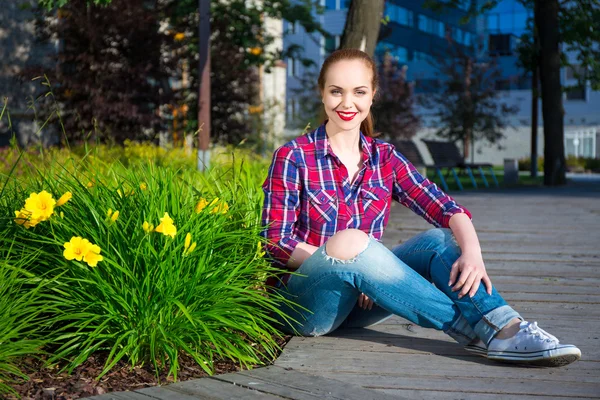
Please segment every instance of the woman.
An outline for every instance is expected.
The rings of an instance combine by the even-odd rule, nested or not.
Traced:
[[[532,323],[527,322],[507,304],[494,288],[486,272],[478,239],[468,211],[424,177],[390,144],[373,138],[373,124],[370,110],[378,85],[376,66],[366,53],[353,49],[342,49],[331,54],[323,64],[318,81],[327,121],[316,130],[293,140],[277,149],[264,184],[265,201],[262,216],[267,255],[276,264],[301,275],[285,274],[277,285],[285,296],[300,305],[304,309],[284,309],[295,321],[282,321],[282,330],[308,336],[324,335],[340,327],[365,327],[382,321],[395,314],[421,326],[442,330],[470,350],[492,359],[549,366],[565,365],[580,359],[580,350],[572,345],[563,345],[554,337]],[[389,217],[391,199],[400,202],[437,227],[414,237],[390,251],[380,241]]]

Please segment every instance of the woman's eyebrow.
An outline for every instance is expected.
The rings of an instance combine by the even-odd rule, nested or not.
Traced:
[[[365,85],[353,88],[356,90],[357,89],[368,88],[368,86],[363,86]],[[329,87],[333,87],[341,89],[343,88],[336,85],[329,85]]]

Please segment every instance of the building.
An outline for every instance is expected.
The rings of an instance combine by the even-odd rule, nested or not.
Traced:
[[[384,17],[388,20],[375,54],[386,50],[407,66],[407,79],[413,82],[417,93],[426,91],[436,77],[436,71],[429,61],[433,56],[444,51],[447,45],[445,37],[449,33],[455,41],[467,50],[477,43],[482,43],[478,57],[496,56],[503,76],[495,83],[503,102],[519,106],[519,112],[511,118],[505,133],[506,138],[501,142],[502,150],[483,144],[477,145],[473,160],[502,164],[504,158],[525,158],[530,156],[531,88],[531,76],[517,66],[516,48],[520,36],[527,28],[527,23],[530,13],[516,0],[502,0],[496,8],[464,25],[459,22],[466,13],[466,9],[457,9],[439,14],[423,7],[424,0],[387,0]],[[600,93],[585,87],[566,93],[564,98],[565,116],[565,154],[590,157],[600,157]],[[326,40],[321,34],[306,34],[300,27],[285,23],[284,47],[298,45],[304,47],[304,57],[312,59],[319,68],[328,53],[338,47],[345,23],[347,8],[347,0],[321,0],[326,10],[323,15],[317,16],[332,36]],[[308,71],[297,59],[291,58],[287,60],[287,105],[286,114],[288,122],[297,120],[300,106],[296,100],[295,92],[304,85],[301,79]],[[435,137],[435,130],[431,125],[431,113],[426,110],[418,109],[425,122],[415,139],[427,161],[429,157],[419,139]],[[543,127],[540,105],[539,109],[538,154],[543,155]],[[572,71],[565,69],[563,73],[563,84],[575,84]],[[297,134],[297,127],[288,130],[289,135]]]

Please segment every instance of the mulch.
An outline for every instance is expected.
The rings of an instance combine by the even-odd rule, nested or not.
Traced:
[[[23,400],[71,400],[118,391],[130,391],[174,382],[173,377],[167,375],[166,370],[157,377],[151,365],[133,368],[121,360],[111,371],[98,380],[96,378],[103,369],[107,354],[97,354],[90,357],[70,375],[65,372],[59,373],[58,368],[54,369],[44,368],[44,360],[26,359],[22,368],[25,372],[30,371],[27,381],[11,385]],[[187,356],[179,356],[180,369],[177,378],[179,382],[208,376],[200,366],[191,358]],[[241,370],[240,365],[229,360],[215,361],[215,375],[239,371]],[[283,348],[291,338],[291,336],[285,336],[277,342]],[[8,396],[7,399],[17,399],[17,396]]]

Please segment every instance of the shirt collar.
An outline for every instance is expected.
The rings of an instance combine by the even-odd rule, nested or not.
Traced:
[[[328,141],[325,126],[325,122],[316,129],[315,135],[315,143],[316,155],[317,159],[323,158],[329,154],[334,154]],[[363,162],[371,164],[371,159],[372,154],[371,145],[369,140],[361,131],[359,133],[360,140],[363,157]]]

